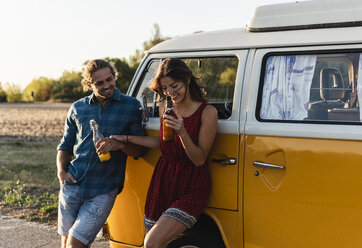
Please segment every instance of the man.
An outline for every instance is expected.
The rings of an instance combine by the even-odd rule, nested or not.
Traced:
[[[85,90],[91,90],[92,94],[73,103],[69,110],[66,120],[63,138],[58,146],[57,163],[57,175],[61,185],[59,197],[58,224],[58,232],[61,236],[62,247],[89,247],[106,220],[113,206],[116,195],[120,193],[123,187],[127,155],[137,157],[141,155],[143,151],[142,147],[129,143],[122,143],[110,138],[105,138],[105,142],[99,143],[100,147],[96,150],[92,138],[92,133],[89,123],[93,118],[98,124],[101,133],[106,137],[116,134],[144,135],[144,130],[141,121],[140,105],[137,100],[121,93],[116,87],[117,71],[112,65],[102,59],[89,61],[83,73],[82,85]],[[98,154],[105,154],[111,152],[111,159],[102,163],[99,159]]]

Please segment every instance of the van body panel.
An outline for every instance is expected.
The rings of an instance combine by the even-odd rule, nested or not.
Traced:
[[[212,148],[210,152],[211,156],[209,156],[209,166],[211,173],[212,187],[210,197],[207,206],[215,208],[233,210],[238,210],[237,192],[238,194],[238,164],[228,165],[224,165],[220,163],[212,161],[218,159],[222,160],[228,158],[233,158],[238,159],[236,163],[243,158],[238,157],[239,135],[218,134],[215,140],[215,144]]]
[[[242,226],[240,225],[239,218],[239,212],[237,211],[225,211],[221,209],[218,209],[209,208],[205,209],[204,213],[211,217],[215,222],[219,228],[221,234],[225,243],[226,247],[239,247],[242,243],[242,236],[241,238],[239,234],[242,232]]]
[[[129,247],[128,244],[135,246],[142,246],[144,237],[143,221],[145,201],[148,187],[154,167],[160,155],[159,149],[149,149],[144,157],[137,160],[130,158],[127,163],[126,178],[124,188],[121,194],[118,195],[115,204],[107,221],[111,241],[112,247]],[[212,191],[205,212],[214,217],[217,224],[225,228],[223,233],[225,239],[231,244],[236,244],[237,240],[237,232],[238,220],[236,211],[226,211],[229,210],[237,210],[238,206],[238,189],[239,177],[238,172],[239,168],[238,165],[222,165],[216,162],[212,162],[213,158],[218,159],[222,159],[226,157],[236,158],[238,163],[244,159],[238,157],[239,136],[230,134],[218,134],[215,140],[218,140],[217,145],[213,147],[208,160],[212,179]],[[155,135],[156,131],[151,131],[147,130],[147,135]],[[125,245],[117,243],[121,240]]]
[[[362,216],[362,201],[357,197],[359,189],[362,185],[355,177],[361,173],[362,167],[358,165],[362,155],[361,151],[362,125],[349,125],[345,123],[334,124],[325,122],[316,124],[304,122],[296,123],[280,120],[270,121],[257,119],[257,107],[263,82],[263,61],[268,54],[295,54],[300,53],[331,54],[341,51],[353,51],[353,49],[362,49],[361,45],[346,45],[314,46],[291,48],[260,49],[255,52],[253,68],[250,79],[247,118],[245,129],[245,156],[243,185],[244,193],[243,197],[244,243],[244,248],[260,247],[360,247],[362,243],[359,234],[362,230],[358,223]],[[278,166],[277,168],[259,167],[260,163]]]
[[[360,194],[361,182],[356,177],[362,173],[362,165],[360,167],[362,143],[358,141],[328,140],[321,139],[261,136],[247,135],[246,140],[244,183],[244,226],[245,248],[258,246],[263,247],[360,247],[362,243],[360,235],[362,228],[359,221],[362,217],[362,202],[358,196]],[[284,166],[284,169],[266,168],[260,168],[253,165],[255,161]]]
[[[143,157],[136,160],[130,157],[127,159],[125,185],[122,192],[117,197],[113,208],[107,220],[110,236],[110,240],[118,241],[122,241],[122,243],[131,244],[137,246],[142,246],[144,238],[144,211],[145,201],[150,180],[155,166],[160,154],[159,149],[149,149]],[[146,134],[154,137],[157,133],[147,130]]]
[[[135,246],[122,243],[117,242],[110,240],[110,244],[109,242],[111,248],[130,248],[143,247],[141,246]]]

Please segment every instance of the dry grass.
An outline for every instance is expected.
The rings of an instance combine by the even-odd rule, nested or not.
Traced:
[[[70,104],[60,103],[40,103],[18,104],[12,104],[0,104],[0,139],[2,142],[7,141],[38,142],[58,142],[63,133],[64,123]]]
[[[59,184],[56,175],[55,156],[56,158],[56,147],[59,142],[64,130],[64,123],[70,104],[58,103],[49,103],[9,104],[0,104],[0,205],[0,215],[9,215],[18,218],[45,223],[51,225],[56,225],[56,219],[57,192],[59,188]],[[51,203],[47,198],[51,197]]]

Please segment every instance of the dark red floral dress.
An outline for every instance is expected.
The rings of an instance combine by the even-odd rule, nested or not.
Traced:
[[[197,219],[205,207],[209,196],[211,185],[209,170],[207,163],[197,168],[191,161],[186,154],[178,135],[174,142],[168,143],[162,141],[162,121],[159,134],[161,154],[162,154],[158,161],[153,174],[148,191],[145,209],[145,231],[148,232],[162,215],[176,220],[184,224],[189,228],[194,225]],[[207,104],[205,101],[191,116],[184,118],[184,126],[192,140],[196,144],[198,144],[198,139],[201,122],[201,116],[203,111]]]

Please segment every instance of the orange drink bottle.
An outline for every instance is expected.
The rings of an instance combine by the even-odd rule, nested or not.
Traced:
[[[163,121],[163,136],[162,138],[164,142],[173,142],[175,139],[175,130],[170,127],[166,126],[166,124],[164,120]],[[167,96],[167,102],[164,114],[171,116],[176,117],[176,115],[172,108],[173,104],[172,105],[172,100],[170,96]]]
[[[99,146],[96,145],[98,141],[104,137],[99,130],[99,126],[97,122],[96,121],[92,119],[91,121],[90,119],[90,126],[93,132],[93,142],[96,148],[96,150]],[[109,160],[111,157],[110,152],[109,152],[105,154],[98,154],[100,161],[103,162]]]

